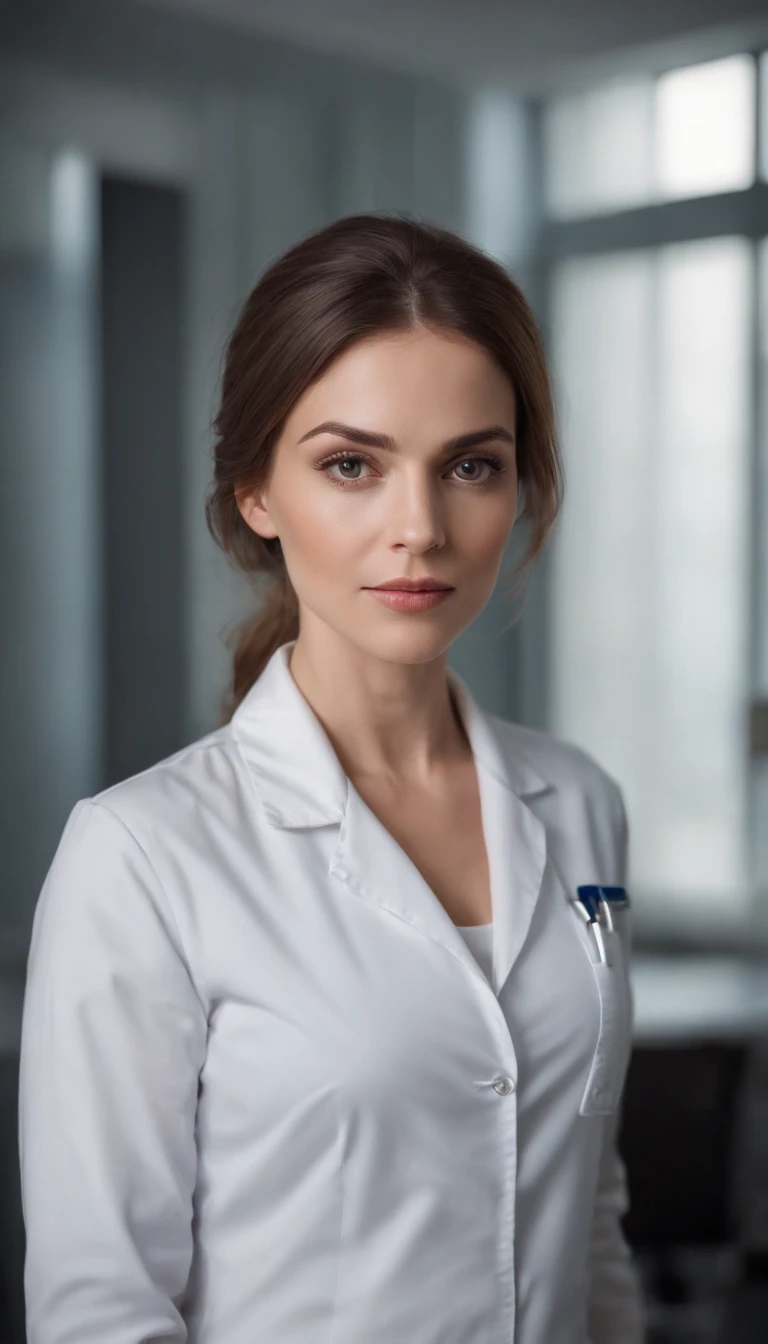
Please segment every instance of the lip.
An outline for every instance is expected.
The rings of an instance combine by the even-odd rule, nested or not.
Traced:
[[[411,591],[452,591],[451,586],[431,577],[426,577],[419,579],[400,577],[385,582],[379,585],[374,586],[371,590],[379,591],[384,590]]]
[[[379,587],[367,589],[375,600],[395,610],[403,612],[422,612],[438,606],[451,595],[454,589],[445,587],[416,590],[409,590]]]

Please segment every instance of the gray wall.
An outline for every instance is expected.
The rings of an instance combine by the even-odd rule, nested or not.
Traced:
[[[73,796],[88,791],[99,770],[101,743],[100,581],[99,576],[100,510],[96,414],[95,264],[91,228],[94,206],[94,177],[87,163],[9,144],[0,134],[0,199],[14,201],[14,214],[4,212],[0,232],[0,562],[4,579],[0,597],[3,805],[0,809],[0,965],[24,945],[34,892],[42,878]]]
[[[101,185],[101,369],[102,575],[103,593],[104,720],[102,774],[105,785],[127,777],[183,746],[186,737],[187,665],[185,642],[186,570],[184,523],[183,360],[185,314],[186,194],[177,188],[106,176]]]

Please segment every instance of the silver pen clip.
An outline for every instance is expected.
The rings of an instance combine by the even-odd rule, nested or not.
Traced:
[[[573,903],[592,932],[597,947],[600,963],[607,966],[609,962],[601,923],[598,915],[586,905],[581,897],[573,899]]]
[[[600,915],[600,919],[604,922],[605,926],[610,932],[614,932],[614,926],[610,903],[602,893],[599,895]]]

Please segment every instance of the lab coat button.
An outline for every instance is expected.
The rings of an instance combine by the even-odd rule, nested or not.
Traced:
[[[507,1095],[515,1090],[515,1084],[514,1080],[508,1077],[498,1077],[493,1082],[493,1086],[496,1092],[500,1095]]]

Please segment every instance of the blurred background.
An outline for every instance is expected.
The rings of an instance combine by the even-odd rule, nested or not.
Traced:
[[[450,656],[487,708],[583,744],[623,785],[631,823],[630,881],[635,910],[635,1050],[627,1085],[621,1140],[634,1202],[625,1226],[643,1272],[651,1344],[764,1344],[768,1336],[768,53],[768,10],[763,0],[647,0],[637,7],[600,0],[472,0],[153,0],[0,0],[0,686],[3,701],[0,830],[0,1342],[23,1344],[23,1229],[18,1191],[16,1109],[19,1028],[26,955],[36,897],[73,802],[152,763],[214,726],[230,658],[223,638],[252,600],[206,534],[202,509],[222,348],[238,309],[263,267],[305,233],[340,215],[367,209],[402,209],[459,230],[507,264],[530,298],[546,334],[556,388],[567,479],[566,507],[517,623],[502,588]]]

